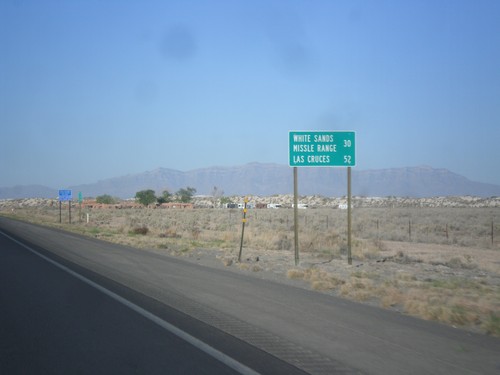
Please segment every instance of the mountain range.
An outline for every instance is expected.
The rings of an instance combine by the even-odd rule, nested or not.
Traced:
[[[210,195],[216,187],[227,196],[236,195],[257,195],[264,196],[293,193],[293,169],[286,165],[259,163],[251,163],[240,166],[228,167],[214,167],[185,171],[163,168],[159,168],[151,171],[106,179],[94,183],[65,187],[82,193],[84,197],[91,197],[106,194],[122,198],[132,198],[138,190],[153,189],[159,194],[164,190],[174,192],[181,188],[192,187],[196,189],[197,194]],[[469,195],[483,197],[500,196],[500,185],[475,182],[446,169],[438,169],[427,166],[369,170],[352,169],[352,194],[359,196],[389,196],[412,197],[456,196]],[[345,168],[298,168],[298,189],[300,195],[344,196],[347,190],[347,174]],[[0,199],[36,197],[58,197],[57,189],[36,185],[0,188]]]

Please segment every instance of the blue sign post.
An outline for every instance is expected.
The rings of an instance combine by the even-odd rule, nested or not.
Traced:
[[[61,224],[62,220],[62,202],[64,201],[68,201],[69,205],[69,222],[71,225],[71,208],[72,194],[72,190],[65,189],[61,189],[60,191],[59,189],[59,221]]]

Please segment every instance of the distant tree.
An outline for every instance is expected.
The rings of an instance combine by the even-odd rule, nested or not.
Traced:
[[[221,203],[220,202],[224,194],[224,191],[220,189],[216,186],[214,186],[211,193],[213,205],[214,208],[219,207]]]
[[[177,191],[176,194],[177,200],[183,203],[189,203],[192,199],[193,195],[196,193],[196,189],[191,187],[185,187],[187,188],[182,188]]]
[[[224,196],[220,198],[220,202],[221,206],[225,206],[223,205],[228,204],[233,203],[231,199],[232,198],[226,197],[224,197]]]
[[[168,190],[164,190],[161,196],[157,198],[157,200],[159,204],[171,202],[172,200],[172,195]]]
[[[136,193],[135,198],[137,201],[145,206],[147,206],[157,201],[157,199],[153,190],[149,189],[150,190],[144,190],[137,192]]]
[[[96,202],[100,204],[112,204],[116,203],[116,199],[109,195],[105,194],[96,197]]]

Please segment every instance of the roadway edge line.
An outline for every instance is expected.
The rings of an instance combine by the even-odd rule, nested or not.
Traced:
[[[27,250],[71,275],[132,310],[171,333],[185,341],[234,370],[243,375],[261,375],[259,373],[209,345],[166,321],[128,300],[76,272],[33,249],[32,248],[0,230],[1,234]]]

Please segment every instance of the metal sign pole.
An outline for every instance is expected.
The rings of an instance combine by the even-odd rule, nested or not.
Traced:
[[[241,262],[242,250],[243,246],[244,232],[246,220],[247,206],[248,198],[245,197],[244,202],[243,216],[242,223],[242,230],[240,246],[239,254],[238,258],[238,262]]]
[[[62,223],[62,203],[60,199],[59,202],[59,223]]]
[[[348,235],[347,239],[348,243],[347,245],[348,255],[348,264],[351,265],[352,263],[352,257],[351,248],[352,244],[351,240],[352,224],[352,217],[351,212],[352,208],[351,195],[351,167],[347,167],[347,192],[348,198],[347,196],[348,204],[348,210],[347,214],[348,218],[347,217],[348,223]]]
[[[294,238],[295,260],[295,265],[298,266],[299,262],[298,229],[298,176],[297,167],[293,167],[294,185]]]
[[[69,200],[68,202],[69,206],[69,224],[71,224],[71,202],[73,201]]]
[[[82,200],[83,202],[82,192],[79,192],[78,196],[79,206],[79,223],[81,223],[82,219]]]
[[[297,266],[299,261],[298,238],[298,219],[297,211],[298,207],[297,178],[297,167],[347,167],[348,183],[348,262],[352,265],[351,241],[351,167],[356,165],[355,144],[355,131],[289,131],[289,166],[294,168],[294,202],[295,208],[294,212],[295,220],[295,262]]]

